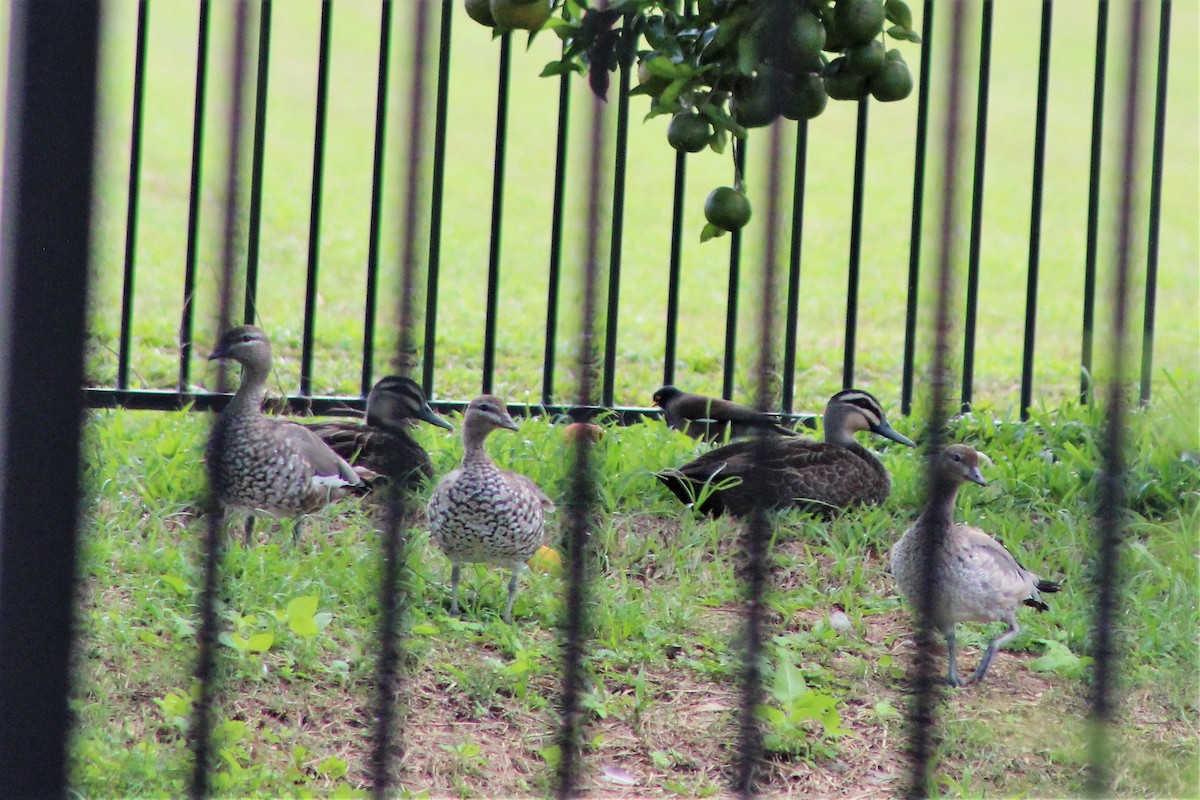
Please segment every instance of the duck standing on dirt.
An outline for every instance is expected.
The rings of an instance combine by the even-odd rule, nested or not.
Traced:
[[[1015,615],[1022,604],[1044,611],[1048,610],[1040,594],[1059,592],[1061,587],[1025,569],[1002,544],[978,528],[953,524],[953,511],[959,486],[968,481],[987,486],[979,468],[980,454],[970,446],[957,444],[946,447],[935,461],[936,476],[929,503],[923,513],[894,546],[891,555],[891,569],[902,595],[914,607],[918,607],[923,589],[933,592],[933,624],[946,638],[949,664],[948,681],[951,686],[965,685],[959,679],[956,662],[956,625],[960,622],[1005,622],[1009,628],[990,641],[979,665],[967,684],[982,681],[998,649],[1016,637],[1020,629]],[[927,575],[921,540],[935,542],[938,550],[934,555],[935,574]]]
[[[427,514],[432,538],[451,560],[451,614],[459,615],[458,590],[461,563],[484,562],[507,566],[512,570],[503,620],[510,623],[520,571],[545,540],[545,513],[553,508],[553,504],[535,482],[523,475],[496,467],[483,445],[491,431],[500,428],[514,431],[518,428],[502,401],[495,396],[483,395],[471,401],[464,414],[462,432],[465,450],[461,466],[444,476],[436,486],[428,504]]]

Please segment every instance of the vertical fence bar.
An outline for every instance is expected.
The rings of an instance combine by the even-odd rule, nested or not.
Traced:
[[[216,608],[220,586],[220,559],[224,510],[214,499],[207,510],[207,523],[202,552],[202,586],[199,601],[200,622],[197,633],[197,659],[195,676],[198,688],[193,706],[189,734],[193,760],[189,794],[195,800],[207,797],[211,789],[213,706],[215,699],[216,648],[219,622]],[[248,0],[239,0],[235,7],[235,19],[232,31],[231,87],[228,117],[228,139],[219,287],[218,292],[218,330],[223,332],[230,327],[240,198],[239,171],[242,158],[244,110],[243,105],[247,76]],[[225,369],[222,361],[218,375],[219,384],[224,384]]]
[[[722,396],[726,399],[732,399],[735,379],[738,298],[740,282],[740,263],[742,230],[736,230],[731,233],[729,260],[729,276],[727,298],[725,339],[724,347]],[[746,155],[746,141],[734,138],[733,143],[735,170],[735,187],[740,189],[745,171]]]
[[[778,458],[776,439],[761,432],[752,439],[751,466],[758,479],[751,475],[751,484],[756,487],[753,508],[739,539],[744,558],[739,570],[744,590],[742,632],[743,651],[739,677],[738,746],[732,769],[734,794],[740,798],[753,798],[758,792],[765,741],[759,715],[764,696],[763,685],[767,617],[766,596],[772,566],[769,546],[772,536],[762,478],[763,465]],[[775,314],[777,298],[777,265],[780,249],[783,179],[782,170],[771,168],[767,172],[765,241],[762,256],[757,343],[755,408],[766,412],[772,401],[775,360]],[[762,5],[763,19],[769,21],[757,35],[757,49],[769,59],[779,58],[790,43],[785,32],[792,30],[800,10],[789,0],[767,0]],[[768,130],[767,163],[774,166],[783,162],[783,120],[777,117]],[[777,112],[783,104],[783,86],[770,86],[770,107]]]
[[[126,222],[117,382],[119,390],[128,388],[131,346],[138,208],[140,192],[141,150],[145,79],[146,45],[146,35],[148,23],[148,0],[139,0],[136,33],[134,81],[132,105],[131,139]]]
[[[610,244],[608,271],[608,292],[605,325],[605,352],[601,404],[607,407],[613,407],[618,339],[618,330],[624,215],[628,130],[631,57],[624,55],[620,58],[616,137],[615,142]],[[632,20],[632,14],[624,17],[624,28],[628,31]]]
[[[597,497],[589,436],[575,436],[571,448],[572,466],[565,510],[564,559],[567,580],[563,612],[558,627],[558,639],[562,653],[561,694],[559,704],[560,724],[557,739],[560,755],[555,772],[554,795],[561,800],[579,795],[578,786],[582,769],[582,701],[586,683],[586,643],[591,634],[590,611],[590,577],[596,557],[589,551],[597,538],[592,535]],[[586,233],[584,242],[582,307],[578,354],[579,383],[573,416],[582,422],[594,401],[597,369],[597,309],[600,304],[601,247],[604,167],[608,159],[606,107],[604,99],[591,92],[589,96]],[[601,12],[607,8],[607,0],[599,0],[595,8]]]
[[[99,2],[14,0],[5,8],[9,21],[2,205],[0,209],[0,692],[0,786],[6,799],[66,797],[67,744],[71,722],[68,700],[74,627],[77,536],[79,517],[83,361],[95,143],[100,11]]]
[[[1100,0],[1098,10],[1092,120],[1084,277],[1080,390],[1080,403],[1089,403],[1092,391],[1092,383],[1096,266],[1098,247],[1098,229],[1102,164],[1102,146],[1109,4],[1108,0]]]
[[[686,154],[682,151],[676,152],[673,194],[671,240],[668,270],[668,290],[666,314],[666,336],[664,350],[663,385],[673,384],[675,379],[675,364],[677,357],[678,323],[681,277],[682,243],[684,203],[684,196],[686,185]]]
[[[381,544],[383,565],[380,598],[380,649],[377,667],[377,700],[371,761],[372,795],[379,800],[388,797],[392,782],[390,763],[403,754],[404,744],[396,740],[396,712],[404,661],[403,655],[408,626],[408,612],[412,602],[406,565],[410,554],[410,543],[406,534],[408,516],[406,506],[408,502],[397,476],[393,475],[385,495],[387,510]],[[410,71],[409,140],[403,197],[401,237],[401,275],[397,292],[399,332],[396,347],[396,359],[403,371],[408,363],[407,356],[415,349],[414,290],[418,265],[417,253],[425,138],[426,73],[428,66],[428,41],[430,0],[417,0],[413,9],[412,25],[407,28],[413,38],[412,67]]]
[[[248,220],[247,258],[244,294],[243,322],[253,324],[256,320],[256,301],[261,227],[264,161],[269,69],[271,18],[272,0],[263,0],[260,5],[256,77],[255,126],[253,137],[251,174]]]
[[[970,410],[973,397],[974,368],[982,224],[983,220],[984,186],[988,113],[993,7],[993,0],[985,0],[982,11],[979,76],[977,96],[976,131],[968,269],[967,292],[964,334],[963,366],[961,380],[961,409],[964,413]]]
[[[1160,8],[1159,40],[1150,187],[1146,279],[1144,303],[1140,389],[1139,393],[1140,403],[1144,405],[1150,401],[1156,306],[1159,236],[1162,199],[1162,179],[1167,101],[1167,93],[1171,7],[1171,0],[1162,0]]]
[[[858,100],[856,135],[856,152],[854,170],[848,267],[846,317],[843,370],[843,389],[851,388],[854,382],[860,272],[863,210],[865,187],[865,171],[869,99]]]
[[[797,123],[792,213],[790,241],[782,391],[782,412],[789,413],[793,412],[796,356],[798,329],[798,310],[800,290],[802,244],[808,131],[808,119],[801,118]]]
[[[192,139],[192,153],[181,320],[179,333],[180,353],[178,389],[180,393],[187,391],[190,380],[190,364],[193,340],[195,280],[199,223],[204,121],[207,79],[207,61],[209,32],[210,0],[201,0],[199,7],[197,56]]]
[[[917,318],[918,314],[920,260],[921,255],[925,170],[929,108],[929,94],[934,4],[933,0],[925,0],[923,11],[916,137],[914,161],[914,172],[908,282],[905,323],[905,337],[902,367],[901,414],[911,414],[913,392]]]
[[[959,175],[966,13],[966,0],[956,0],[952,5],[952,19],[947,33],[950,47],[945,75],[946,111],[940,198],[933,350],[930,371],[930,397],[923,443],[926,448],[925,487],[927,502],[926,513],[945,507],[936,500],[953,490],[935,467],[946,437],[945,428],[950,381],[949,354],[953,320],[951,315],[954,261],[953,244],[958,221],[958,206],[954,201]],[[917,541],[917,558],[926,579],[921,585],[916,604],[916,653],[908,676],[914,692],[908,710],[910,773],[904,796],[921,799],[930,795],[932,763],[937,746],[937,709],[941,696],[941,682],[937,669],[934,615],[937,590],[933,579],[938,570],[938,553],[944,533],[953,520],[934,513]]]
[[[422,369],[422,384],[426,393],[432,396],[435,362],[437,322],[437,299],[440,271],[441,229],[444,192],[451,39],[454,0],[442,0],[435,110],[434,145],[431,181],[429,248],[426,281],[425,329],[423,340]]]
[[[322,8],[319,47],[312,183],[310,206],[310,217],[300,373],[299,393],[306,397],[312,394],[312,369],[321,224],[325,138],[326,131],[332,7],[332,0],[323,0]]]
[[[365,295],[363,348],[360,390],[364,396],[368,394],[373,382],[374,336],[376,324],[377,290],[379,259],[379,246],[383,197],[382,188],[385,157],[386,127],[392,10],[392,0],[382,0],[380,22],[380,36],[375,114],[375,123],[370,214]]]
[[[491,393],[494,379],[497,316],[502,226],[503,191],[506,151],[508,98],[511,66],[511,32],[506,32],[501,37],[497,110],[491,222],[491,233],[489,254],[482,376],[482,393]]]
[[[1048,104],[1048,84],[1049,80],[1053,0],[1043,0],[1041,22],[1041,28],[1032,184],[1030,235],[1023,351],[1020,408],[1021,420],[1028,419],[1032,398],[1037,308],[1037,294],[1040,259],[1041,227]]]
[[[560,278],[561,268],[568,146],[569,108],[571,72],[560,76],[560,83],[556,141],[555,180],[552,207],[547,297],[547,317],[543,366],[542,403],[548,405],[553,401],[556,353]]]
[[[1098,550],[1093,581],[1095,609],[1091,639],[1095,646],[1090,703],[1091,743],[1085,787],[1091,797],[1109,797],[1113,791],[1111,757],[1107,740],[1108,729],[1115,719],[1116,702],[1112,694],[1119,648],[1115,642],[1122,581],[1119,561],[1122,532],[1121,517],[1125,508],[1124,404],[1130,273],[1133,250],[1133,210],[1137,173],[1139,117],[1138,103],[1143,31],[1144,2],[1133,2],[1130,9],[1127,63],[1121,141],[1120,199],[1118,208],[1114,298],[1112,308],[1111,378],[1107,391],[1102,450],[1103,468],[1099,475],[1096,533]]]

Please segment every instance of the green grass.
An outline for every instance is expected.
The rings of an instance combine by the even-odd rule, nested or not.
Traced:
[[[726,790],[734,745],[740,597],[736,522],[693,519],[650,474],[696,453],[697,444],[656,422],[609,430],[597,448],[601,501],[595,535],[585,784],[601,795],[698,796]],[[202,414],[97,412],[86,425],[87,516],[84,531],[71,781],[77,797],[176,795],[185,791],[202,519],[194,515],[204,493],[200,455],[208,421]],[[256,546],[225,548],[219,610],[225,634],[219,655],[217,791],[220,796],[327,796],[359,793],[367,787],[378,613],[379,544],[368,503],[352,499],[316,516],[295,545],[288,530],[261,524]],[[956,518],[989,529],[1032,568],[1064,585],[1046,614],[1022,614],[1023,635],[999,656],[984,685],[954,692],[945,699],[937,790],[947,796],[1070,795],[1081,793],[1087,750],[1082,734],[1089,683],[1093,509],[1101,418],[1095,409],[1067,404],[1014,425],[984,410],[954,423],[954,438],[974,443],[990,455],[989,486],[963,489]],[[823,523],[794,512],[776,519],[768,619],[771,758],[765,763],[765,792],[834,795],[897,790],[904,775],[903,675],[910,655],[908,621],[886,572],[886,552],[919,507],[922,462],[911,450],[873,440],[895,481],[889,503]],[[409,624],[402,708],[404,752],[396,776],[406,795],[543,795],[553,770],[560,657],[555,635],[563,604],[560,577],[536,572],[523,576],[511,627],[499,621],[508,576],[496,568],[465,569],[462,620],[447,616],[449,565],[418,522],[411,529]],[[1120,714],[1112,732],[1117,792],[1129,796],[1186,796],[1197,782],[1197,600],[1196,531],[1200,529],[1200,441],[1178,414],[1198,401],[1195,391],[1171,393],[1129,417],[1130,473],[1119,624]],[[516,433],[498,432],[487,443],[497,463],[534,477],[561,505],[568,476],[561,427],[533,418]],[[441,475],[462,457],[459,438],[423,427],[419,433]],[[965,624],[959,632],[968,670],[995,629]],[[828,622],[836,603],[851,626],[841,633]],[[636,787],[611,783],[603,771],[634,776]],[[914,421],[900,419],[897,428],[916,436]]]
[[[996,11],[984,209],[975,397],[1011,417],[1018,402],[1029,237],[1038,15],[1036,0],[1013,0]],[[333,14],[329,130],[321,238],[314,392],[356,394],[362,330],[378,13],[376,3],[340,3]],[[150,11],[146,120],[134,319],[133,385],[160,388],[174,387],[182,282],[195,49],[195,10],[165,4]],[[1095,3],[1063,0],[1055,9],[1035,361],[1035,397],[1053,405],[1076,392],[1080,357]],[[434,394],[464,400],[480,388],[498,45],[455,7]],[[540,400],[557,82],[535,77],[558,48],[554,36],[542,35],[529,49],[514,43],[495,390],[513,401]],[[307,245],[319,3],[296,1],[274,19],[267,129],[259,318],[277,346],[280,390],[296,391]],[[900,377],[908,260],[915,101],[870,106],[856,380],[884,397],[895,396]],[[796,371],[798,407],[819,407],[841,384],[854,108],[833,102],[811,127]],[[662,118],[640,124],[646,101],[633,98],[617,346],[616,402],[643,407],[661,380],[673,161]],[[1197,308],[1198,103],[1196,55],[1186,38],[1198,23],[1194,4],[1174,6],[1154,378],[1194,376],[1200,335],[1195,324]],[[108,4],[95,258],[90,379],[108,385],[115,375],[125,218],[134,3]],[[711,187],[731,182],[731,161],[708,152],[688,160],[677,383],[714,394],[721,386],[727,278],[727,240],[700,245],[701,204]],[[225,85],[221,75],[229,9],[216,6],[205,154],[195,383],[212,385],[202,357],[215,337],[213,284],[218,262]],[[577,338],[577,293],[584,227],[586,91],[581,80],[573,86],[572,131],[557,394],[567,398]],[[1113,10],[1099,253],[1097,370],[1106,370],[1120,110],[1122,9]],[[749,397],[765,210],[766,135],[759,130],[750,143],[749,183],[756,214],[746,235],[734,388],[741,400]],[[399,82],[392,93],[382,287],[395,287],[402,147],[408,127],[406,84]],[[1150,113],[1142,130],[1131,347],[1139,348]],[[941,111],[935,103],[931,131],[923,272],[932,273]],[[384,293],[376,372],[388,370],[395,312]],[[410,44],[406,9],[398,9],[395,63],[407,69]],[[933,292],[921,294],[920,320],[929,320]],[[791,125],[785,131],[785,169],[791,167]],[[955,265],[965,281],[965,233]],[[975,117],[969,101],[964,124],[971,137]],[[970,69],[978,46],[972,33],[967,54]],[[921,368],[929,342],[923,333],[918,351]],[[905,44],[910,64],[918,62],[918,48]]]

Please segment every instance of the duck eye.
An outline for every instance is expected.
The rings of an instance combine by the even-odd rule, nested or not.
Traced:
[[[956,462],[961,462],[962,458],[959,454],[952,454],[952,459]]]
[[[248,343],[251,341],[252,337],[247,333],[248,334],[243,334],[241,340],[244,343]]]

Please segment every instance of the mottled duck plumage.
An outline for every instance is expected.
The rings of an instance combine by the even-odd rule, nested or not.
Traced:
[[[486,394],[471,401],[464,414],[462,432],[465,450],[461,466],[443,477],[436,486],[428,504],[427,513],[432,538],[452,562],[451,588],[452,598],[451,613],[458,615],[458,588],[462,563],[483,562],[507,566],[512,570],[503,620],[510,622],[520,571],[545,540],[545,513],[554,506],[536,483],[524,475],[500,469],[495,465],[483,445],[487,437],[494,429],[518,430],[501,399]]]
[[[254,516],[293,518],[314,512],[344,495],[351,488],[362,484],[357,472],[308,428],[290,420],[265,416],[261,410],[272,361],[270,342],[262,329],[245,324],[225,332],[209,359],[233,359],[242,365],[242,383],[210,433],[206,451],[206,464],[214,496],[224,510],[250,514],[245,533],[249,541]]]

